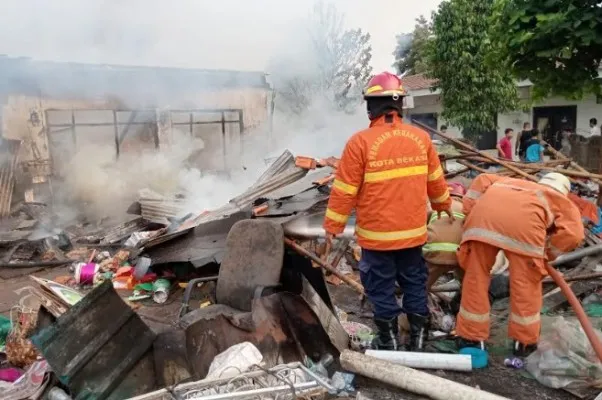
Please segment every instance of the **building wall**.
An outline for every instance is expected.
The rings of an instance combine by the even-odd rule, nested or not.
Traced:
[[[440,96],[436,94],[431,94],[422,96],[414,97],[414,108],[408,110],[407,113],[410,119],[412,114],[423,114],[434,113],[438,115],[437,121],[438,129],[440,129],[442,125],[447,125],[448,128],[447,133],[454,137],[462,137],[460,129],[451,125],[441,118],[441,114],[443,110],[440,100]]]
[[[581,100],[575,101],[557,97],[548,99],[542,102],[533,104],[533,107],[560,106],[564,106],[577,105],[577,124],[576,129],[577,133],[589,131],[589,119],[595,117],[602,123],[602,104],[596,104],[596,100],[595,96],[588,96]],[[498,115],[498,125],[497,136],[498,140],[502,138],[506,128],[512,128],[517,132],[521,130],[524,122],[528,122],[533,123],[533,108],[530,108],[528,112],[519,111]],[[407,111],[409,115],[423,113],[435,113],[440,114],[442,111],[442,106],[440,102],[440,98],[438,94],[428,94],[414,97],[414,108]],[[522,100],[529,100],[528,88],[520,88],[519,93]],[[448,125],[448,132],[452,133],[461,138],[461,133],[458,128]],[[438,123],[439,127],[446,122],[439,118]]]
[[[231,88],[233,89],[214,90],[197,93],[175,93],[154,103],[152,108],[148,106],[145,99],[128,98],[127,103],[117,97],[109,97],[102,99],[56,99],[39,96],[11,95],[6,96],[0,105],[2,137],[9,139],[22,140],[19,162],[20,170],[30,177],[47,176],[52,173],[51,158],[51,147],[46,132],[47,121],[45,111],[50,109],[57,110],[142,109],[183,110],[208,109],[242,109],[245,131],[261,126],[270,119],[269,103],[272,95],[271,91],[261,88]],[[214,134],[219,134],[221,143],[221,125],[208,125],[196,125],[194,135],[213,145]],[[95,128],[83,128],[87,135],[94,135],[100,143],[109,145],[114,144],[114,132],[107,131],[107,127]],[[227,146],[235,148],[231,153],[240,154],[241,148],[235,137],[239,135],[238,128],[227,123]],[[173,135],[166,123],[159,123],[160,146],[169,144]],[[125,149],[138,146],[130,141],[125,144]],[[211,153],[212,147],[206,145],[206,151]],[[215,165],[214,168],[221,169],[223,165]],[[203,159],[210,159],[209,154]],[[61,156],[69,157],[68,153]]]
[[[602,104],[596,104],[596,98],[592,95],[580,100],[569,100],[558,97],[547,99],[545,101],[536,103],[526,112],[519,111],[511,113],[503,114],[498,114],[498,140],[503,138],[505,128],[512,128],[517,132],[521,131],[524,121],[533,124],[533,107],[571,106],[573,105],[577,106],[576,132],[582,134],[590,131],[589,122],[590,118],[595,117],[598,121],[602,121]],[[516,134],[513,140],[515,146]]]

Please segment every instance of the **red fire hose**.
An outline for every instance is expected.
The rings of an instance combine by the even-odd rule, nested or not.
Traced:
[[[569,303],[574,310],[581,325],[599,360],[602,362],[602,343],[596,333],[581,304],[563,277],[552,265],[558,265],[580,258],[593,254],[598,253],[602,251],[602,245],[598,245],[575,251],[574,252],[562,255],[551,263],[546,263],[546,269],[559,288],[567,299]]]

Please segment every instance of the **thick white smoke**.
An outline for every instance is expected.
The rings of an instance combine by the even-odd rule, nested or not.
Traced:
[[[314,0],[287,2],[275,0],[260,0],[253,2],[238,0],[207,1],[183,0],[168,2],[162,0],[94,1],[64,0],[53,2],[42,0],[4,0],[0,18],[0,52],[15,56],[32,56],[40,59],[130,65],[169,66],[196,68],[267,71],[276,89],[285,82],[295,78],[307,83],[320,77],[323,55],[315,51],[311,30],[315,28],[308,19],[314,6]],[[343,113],[332,105],[333,95],[315,86],[309,89],[308,102],[302,112],[291,113],[278,106],[283,99],[276,96],[276,112],[271,133],[265,125],[247,134],[243,146],[241,168],[233,168],[228,178],[202,171],[189,161],[204,144],[193,142],[186,134],[178,135],[174,145],[159,152],[149,151],[135,156],[124,154],[115,162],[114,145],[91,145],[79,149],[71,160],[64,184],[55,194],[57,205],[75,209],[92,219],[123,214],[140,190],[147,188],[162,194],[184,193],[190,200],[190,213],[216,208],[247,188],[266,167],[264,160],[286,149],[294,153],[319,157],[339,154],[350,135],[368,124],[362,104]],[[380,0],[371,5],[359,0],[333,0],[341,16],[351,10],[354,19],[340,22],[344,28],[378,28],[387,17],[394,26],[400,19],[385,11],[400,8],[393,0]],[[373,41],[373,45],[387,55],[390,66],[395,33],[406,30],[401,26],[390,28],[386,43]],[[409,21],[424,10],[406,13],[402,16]],[[118,99],[127,105],[128,99]]]

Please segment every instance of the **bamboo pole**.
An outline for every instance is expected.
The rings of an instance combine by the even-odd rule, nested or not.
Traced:
[[[457,171],[452,172],[445,174],[445,178],[448,179],[455,177],[469,171],[470,169],[468,166]]]
[[[591,172],[584,172],[573,170],[563,169],[558,167],[550,166],[540,163],[525,163],[507,162],[510,164],[519,166],[524,169],[545,171],[556,172],[561,173],[567,176],[572,176],[572,177],[589,179],[593,181],[602,180],[602,175],[590,173]],[[470,161],[483,162],[490,162],[488,158],[475,156],[466,159]],[[504,166],[504,167],[516,173],[515,169],[511,169]],[[456,161],[461,164],[463,160]]]
[[[491,172],[486,170],[467,161],[463,160],[459,160],[458,163],[465,166],[466,167],[474,170],[481,173],[491,173]]]
[[[437,130],[430,127],[415,120],[412,120],[412,123],[437,135],[449,141],[458,146],[467,150],[472,151],[489,160],[490,162],[501,165],[532,181],[538,181],[538,179],[519,169],[513,166],[502,160],[496,158],[486,153],[479,150],[475,149],[471,146],[461,141],[442,133]]]
[[[350,286],[360,294],[364,295],[364,289],[362,285],[348,277],[347,275],[343,274],[327,262],[290,239],[284,237],[284,242],[293,249],[300,254],[310,259],[314,262],[319,265],[324,269],[328,271],[336,276],[344,282]]]
[[[546,142],[542,141],[544,143],[548,146],[547,149],[559,159],[569,161],[569,165],[579,171],[587,173],[589,172],[571,159],[567,157],[563,154],[551,146]]]

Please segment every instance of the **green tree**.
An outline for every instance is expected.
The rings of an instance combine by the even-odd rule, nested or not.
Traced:
[[[432,38],[432,27],[430,22],[422,15],[416,19],[416,24],[412,33],[404,33],[396,36],[397,44],[393,54],[395,61],[393,65],[399,75],[408,75],[419,74],[427,72],[427,53],[428,43]]]
[[[428,54],[429,76],[438,79],[443,107],[442,117],[450,123],[463,129],[464,136],[474,141],[480,134],[495,130],[497,113],[518,109],[518,99],[516,87],[511,72],[507,69],[486,61],[490,54],[499,50],[489,37],[489,17],[493,10],[493,0],[449,0],[441,3],[433,21],[434,39],[430,42]]]
[[[495,28],[492,38],[500,42],[502,51],[496,61],[511,67],[518,79],[528,79],[534,84],[532,97],[539,98],[555,95],[572,98],[579,98],[588,93],[600,93],[601,88],[598,76],[598,70],[602,61],[602,3],[598,0],[548,0],[544,1],[498,0],[493,20]]]

